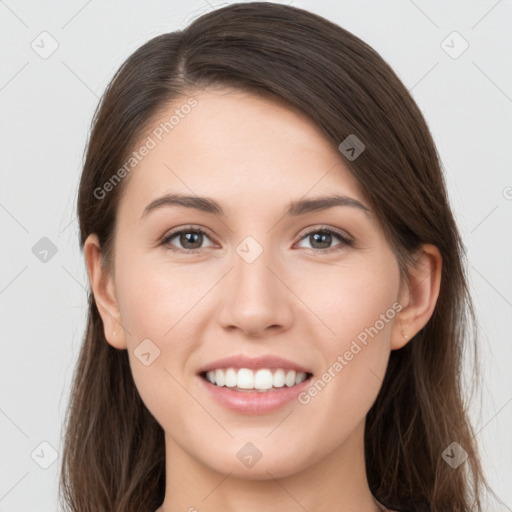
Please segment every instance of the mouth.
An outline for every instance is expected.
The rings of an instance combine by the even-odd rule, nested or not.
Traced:
[[[295,361],[273,354],[263,354],[256,356],[245,353],[238,353],[212,361],[199,368],[196,374],[202,389],[206,394],[224,408],[236,413],[246,415],[271,414],[294,402],[299,394],[309,386],[313,375],[311,367],[305,366]]]
[[[312,378],[313,374],[310,372],[298,371],[279,367],[271,368],[261,368],[257,369],[228,367],[229,368],[219,368],[201,372],[197,375],[210,384],[219,388],[227,388],[232,391],[243,393],[257,393],[276,392],[288,388],[293,388]]]

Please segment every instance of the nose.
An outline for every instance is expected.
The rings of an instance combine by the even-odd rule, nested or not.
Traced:
[[[271,257],[271,249],[265,249],[254,261],[250,262],[235,252],[233,256],[233,268],[224,281],[220,292],[222,296],[221,303],[218,313],[218,321],[223,328],[229,330],[241,330],[246,336],[257,337],[265,336],[269,331],[275,332],[289,329],[293,321],[293,304],[294,296],[292,290],[294,285],[286,282],[290,279],[283,270],[276,259]]]

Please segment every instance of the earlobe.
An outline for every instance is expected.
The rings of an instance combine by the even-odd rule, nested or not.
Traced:
[[[410,269],[410,279],[408,288],[400,299],[403,307],[398,316],[393,333],[391,346],[392,350],[400,349],[413,339],[416,334],[427,324],[433,313],[439,295],[442,269],[442,258],[437,247],[432,244],[423,244],[416,254],[417,265]]]
[[[84,253],[90,285],[92,290],[97,307],[103,322],[105,337],[109,344],[118,349],[126,349],[126,341],[120,315],[114,290],[113,276],[107,270],[102,263],[100,246],[98,238],[96,234],[91,234],[87,238],[84,244]]]

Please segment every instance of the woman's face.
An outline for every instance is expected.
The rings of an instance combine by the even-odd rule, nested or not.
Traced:
[[[255,479],[290,475],[336,454],[362,452],[365,417],[379,392],[393,342],[402,337],[397,316],[400,306],[398,265],[361,186],[348,170],[339,151],[305,115],[273,100],[229,89],[207,90],[178,100],[156,119],[135,149],[141,160],[131,169],[118,212],[115,240],[115,271],[111,277],[117,305],[110,314],[122,325],[115,336],[106,328],[108,341],[119,349],[127,348],[135,382],[144,403],[165,431],[167,456],[189,460],[223,474]],[[313,376],[296,388],[285,385],[278,391],[244,392],[208,384],[198,372],[228,356],[254,358],[269,356],[282,357],[289,362],[256,362],[256,369],[270,369],[270,382],[278,387],[291,367],[306,369]],[[207,205],[200,197],[217,202],[223,213],[156,200],[171,194],[191,197],[189,205]],[[236,361],[216,366],[234,368],[237,385],[248,386],[256,372],[239,372],[248,362]],[[336,196],[350,198],[342,204],[321,208],[307,207],[309,201]],[[269,371],[257,376],[258,384],[268,382]],[[184,233],[169,237],[171,233],[184,229]],[[323,227],[334,232],[322,234]]]

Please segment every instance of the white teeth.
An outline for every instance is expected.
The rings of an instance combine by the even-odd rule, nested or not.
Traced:
[[[273,386],[279,388],[279,387],[283,387],[285,383],[285,371],[281,369],[277,369],[279,370],[276,370],[273,376]]]
[[[270,389],[273,385],[273,379],[272,372],[267,369],[260,369],[255,373],[254,378],[254,388],[259,389]]]
[[[225,373],[225,385],[228,387],[236,387],[237,385],[237,373],[233,368],[229,368]]]
[[[237,374],[237,387],[243,389],[254,389],[254,374],[250,369],[240,368]],[[218,372],[222,370],[216,370],[216,376]],[[220,382],[218,385],[216,380],[216,385],[221,386]]]
[[[215,382],[218,383],[219,386],[224,386],[225,382],[224,373],[222,370],[217,369],[215,372]]]
[[[293,369],[286,374],[285,380],[285,384],[290,387],[294,385],[295,383],[296,372]]]
[[[255,371],[245,368],[238,369],[238,371],[233,368],[226,369],[217,369],[206,372],[206,379],[211,383],[220,387],[224,386],[244,390],[249,390],[254,389],[260,391],[265,391],[274,388],[280,388],[284,386],[290,387],[302,383],[306,378],[306,373],[293,370],[276,369],[273,373],[271,369],[259,369]]]

